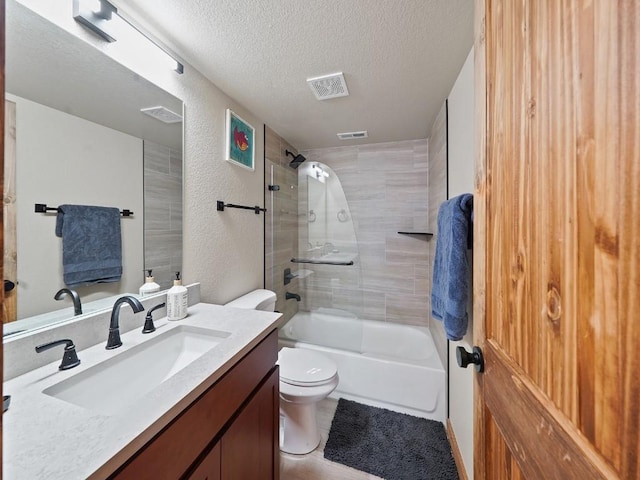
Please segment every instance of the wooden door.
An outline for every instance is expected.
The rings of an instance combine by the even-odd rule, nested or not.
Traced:
[[[5,3],[3,0],[0,4],[0,129],[4,132],[5,79]],[[4,173],[4,134],[0,138],[0,172]],[[2,463],[2,417],[0,417],[0,466]],[[0,372],[2,372],[3,363],[2,344],[0,341]],[[0,182],[0,197],[3,197],[3,182]],[[0,248],[3,248],[3,237],[0,233]],[[0,278],[3,278],[3,267],[0,263]],[[0,293],[0,297],[4,303],[3,289]],[[2,383],[0,383],[0,394],[3,392]],[[0,472],[0,479],[3,477]],[[5,322],[0,322],[1,326]],[[4,223],[4,218],[1,222]]]
[[[640,2],[633,0],[484,0],[476,2],[476,72],[478,128],[474,244],[474,337],[485,354],[485,372],[476,376],[475,479],[640,479],[640,175]]]
[[[17,243],[15,174],[16,170],[16,103],[6,100],[4,116],[5,121],[4,136],[4,193],[3,212],[4,258],[4,279],[12,282],[14,286],[11,290],[5,291],[3,305],[3,324],[17,320]]]

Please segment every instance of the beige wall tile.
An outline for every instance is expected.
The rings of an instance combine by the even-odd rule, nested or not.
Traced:
[[[314,281],[305,284],[310,303],[314,304],[321,299],[332,302],[324,305],[351,310],[368,319],[402,321],[402,310],[393,306],[389,309],[385,299],[386,293],[394,295],[394,305],[403,304],[403,298],[411,305],[419,305],[414,296],[429,296],[430,282],[424,271],[430,265],[428,244],[420,240],[400,237],[397,232],[401,230],[425,229],[428,225],[429,200],[428,191],[429,172],[428,141],[420,140],[312,150],[302,152],[309,161],[321,162],[332,168],[338,176],[348,201],[359,247],[358,277],[320,273]],[[408,314],[407,323],[428,325],[428,311],[422,312],[422,319],[413,309],[404,309]],[[325,290],[316,295],[313,289],[327,287],[327,281],[340,284],[345,290],[334,289],[330,296]],[[422,265],[422,270],[416,270],[416,265]],[[306,226],[300,225],[303,232]]]
[[[386,294],[386,312],[387,320],[391,322],[427,326],[429,322],[430,312],[429,308],[430,304],[427,293],[419,295],[408,295]]]
[[[164,289],[172,286],[176,271],[182,271],[182,229],[183,207],[182,175],[182,159],[181,152],[173,150],[168,147],[145,141],[143,150],[144,174],[144,268],[153,270],[153,275],[157,283]]]

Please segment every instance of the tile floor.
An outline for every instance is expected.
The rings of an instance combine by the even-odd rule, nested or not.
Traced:
[[[325,459],[323,453],[335,411],[337,407],[337,400],[328,398],[319,403],[318,410],[318,419],[322,440],[318,448],[309,454],[301,456],[281,453],[280,458],[280,480],[327,480],[331,479],[350,480],[375,480],[381,478]]]

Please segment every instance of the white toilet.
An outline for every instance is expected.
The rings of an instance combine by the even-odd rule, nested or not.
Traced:
[[[319,445],[321,438],[317,424],[317,403],[325,398],[337,387],[339,380],[336,363],[329,358],[314,351],[298,348],[283,347],[279,353],[277,362],[280,366],[280,399],[281,427],[283,431],[283,438],[280,448],[283,452],[295,454],[305,454],[311,452]]]
[[[283,452],[295,454],[305,454],[314,450],[319,444],[321,439],[317,425],[316,406],[319,401],[325,398],[337,387],[339,380],[336,364],[329,358],[311,350],[283,347],[279,353],[277,362],[280,367],[280,391],[281,437],[280,448]],[[275,311],[276,294],[268,290],[260,289],[248,293],[225,305],[232,307],[268,311]]]

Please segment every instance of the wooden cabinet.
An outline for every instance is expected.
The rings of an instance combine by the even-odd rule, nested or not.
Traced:
[[[216,443],[212,449],[208,452],[192,473],[188,475],[187,480],[221,480],[221,453],[220,444]]]
[[[279,374],[276,368],[264,384],[249,402],[224,434],[221,440],[221,480],[254,479],[274,479],[279,478],[279,463],[278,459],[279,443],[278,427],[279,423]]]
[[[141,448],[110,478],[120,480],[132,479],[139,480],[147,479],[234,480],[249,478],[266,480],[279,478],[279,369],[275,364],[277,357],[277,332],[274,331],[182,412],[154,438]]]
[[[265,381],[234,419],[222,436],[196,466],[192,473],[187,476],[188,480],[220,480],[257,479],[279,479],[278,443],[279,379],[278,369],[274,368]]]

